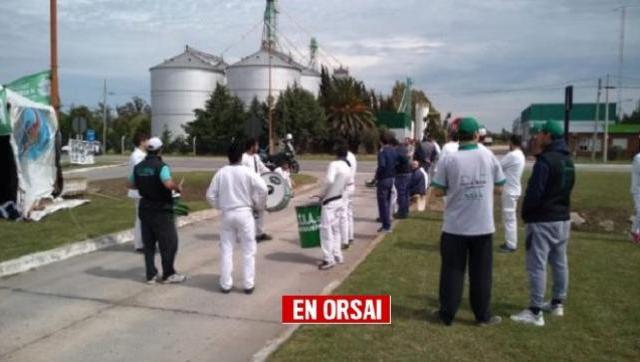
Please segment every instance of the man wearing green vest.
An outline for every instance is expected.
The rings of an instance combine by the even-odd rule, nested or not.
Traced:
[[[183,275],[179,274],[174,270],[174,263],[178,248],[178,237],[175,222],[172,191],[181,192],[181,186],[173,182],[169,166],[162,161],[160,155],[163,145],[159,138],[153,137],[147,143],[146,149],[147,155],[144,160],[137,164],[129,178],[129,188],[138,190],[141,197],[138,214],[141,222],[142,240],[143,240],[147,283],[154,284],[158,278],[158,272],[155,266],[155,260],[156,244],[158,244],[161,257],[163,275],[161,281],[165,283],[181,283],[187,278]]]

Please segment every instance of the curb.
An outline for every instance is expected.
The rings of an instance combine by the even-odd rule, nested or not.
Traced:
[[[116,164],[99,166],[74,169],[63,171],[63,175],[71,175],[79,173],[84,173],[97,170],[104,169],[119,167],[128,165],[126,164],[128,163],[120,163]]]
[[[364,253],[353,263],[350,264],[347,269],[347,273],[342,277],[334,280],[325,286],[319,295],[329,295],[347,279],[355,270],[383,240],[389,234],[383,233],[375,237],[367,246]],[[267,360],[269,356],[281,347],[301,326],[301,324],[294,325],[291,325],[277,337],[267,342],[265,346],[253,355],[252,362],[262,362]],[[396,219],[392,224],[392,228],[396,226],[398,222]]]
[[[82,241],[76,242],[53,249],[26,255],[0,263],[0,278],[25,272],[29,270],[71,258],[77,256],[86,254],[113,246],[131,242],[133,239],[133,229],[126,230],[113,233]],[[178,217],[176,227],[180,228],[206,220],[212,219],[219,214],[219,210],[208,209],[192,213],[185,217]],[[302,186],[295,191],[301,194],[318,186],[321,182],[317,181],[308,185]]]
[[[130,229],[113,233],[82,241],[73,243],[49,250],[30,254],[0,263],[0,277],[4,277],[17,274],[56,262],[61,261],[77,256],[82,255],[113,246],[130,242],[133,240],[133,229]],[[212,218],[218,214],[217,210],[213,210],[209,209],[196,212],[188,216],[178,218],[176,224],[179,228]]]

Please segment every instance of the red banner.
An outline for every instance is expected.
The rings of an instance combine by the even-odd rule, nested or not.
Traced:
[[[299,295],[295,296],[282,296],[282,324],[391,324],[391,296],[376,296],[364,295],[356,296],[352,295],[346,296],[332,295],[328,296],[308,295]]]

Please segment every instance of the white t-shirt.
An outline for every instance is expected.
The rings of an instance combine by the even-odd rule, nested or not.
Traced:
[[[143,161],[146,157],[146,152],[137,147],[136,147],[130,156],[128,163],[128,175],[133,175],[133,171],[136,165]],[[141,197],[137,189],[128,189],[128,198],[140,199]]]
[[[355,184],[355,179],[357,171],[357,161],[355,156],[352,152],[348,151],[346,159],[350,163],[351,175],[351,176],[349,180],[349,184]]]
[[[440,158],[444,158],[446,155],[457,152],[459,148],[459,144],[458,142],[451,141],[447,143],[442,147],[442,151],[440,153]]]
[[[268,189],[263,179],[254,172],[241,165],[227,165],[220,169],[214,176],[206,193],[206,197],[210,205],[215,208],[222,210],[222,212],[239,209],[254,209],[261,210],[265,208]]]
[[[344,160],[337,160],[331,162],[328,167],[325,179],[325,183],[323,191],[320,196],[322,201],[338,196],[342,197],[346,190],[349,179],[351,176],[351,169]]]
[[[283,177],[292,191],[293,188],[292,183],[290,175],[290,171],[285,171],[282,167],[278,167],[274,169],[274,172],[279,174],[279,175]]]
[[[431,185],[438,188],[445,190],[447,199],[444,214],[443,231],[450,234],[471,236],[491,234],[495,232],[493,209],[494,196],[494,187],[503,185],[506,181],[498,160],[489,150],[480,148],[475,144],[461,145],[458,152],[450,153],[440,161]]]
[[[631,190],[632,195],[640,195],[640,153],[639,153],[634,156],[632,166]]]
[[[504,187],[504,193],[513,196],[521,196],[521,179],[525,166],[525,157],[523,152],[518,148],[506,154],[500,162],[502,169],[507,181]]]
[[[242,156],[241,164],[245,166],[259,175],[270,171],[264,164],[257,153],[252,155],[245,152]]]

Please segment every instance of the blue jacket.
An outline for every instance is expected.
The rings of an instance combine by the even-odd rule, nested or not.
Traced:
[[[391,146],[383,146],[378,155],[378,165],[376,171],[376,180],[380,180],[388,178],[393,178],[396,174],[396,168],[398,156],[396,150]]]
[[[570,157],[570,153],[563,139],[557,139],[547,146],[543,152],[538,156],[528,183],[522,207],[522,216],[525,223],[564,221],[570,219],[570,197],[575,180],[575,172],[574,165]]]

